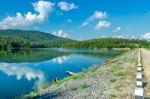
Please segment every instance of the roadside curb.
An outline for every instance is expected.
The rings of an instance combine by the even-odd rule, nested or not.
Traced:
[[[136,83],[135,94],[135,99],[144,99],[144,94],[143,81],[142,69],[141,58],[141,52],[139,49],[138,55],[138,59],[137,72],[136,79],[137,79]]]

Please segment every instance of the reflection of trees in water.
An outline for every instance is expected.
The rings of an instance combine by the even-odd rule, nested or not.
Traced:
[[[38,62],[47,60],[51,60],[56,61],[60,63],[61,63],[61,60],[66,60],[66,58],[68,55],[73,54],[88,56],[95,57],[112,57],[117,55],[123,52],[119,51],[109,51],[93,52],[74,52],[76,51],[70,52],[71,51],[67,52],[60,51],[54,50],[30,50],[26,51],[20,50],[22,51],[17,51],[13,50],[15,51],[0,51],[0,60],[3,62],[11,62],[9,63],[14,62]],[[65,56],[66,56],[66,57],[62,57]]]
[[[46,60],[50,60],[57,57],[67,55],[69,54],[65,52],[51,51],[45,51],[45,50],[43,51],[39,50],[41,51],[35,50],[31,50],[29,51],[13,51],[9,52],[11,51],[7,52],[3,51],[4,52],[0,52],[0,60],[3,62],[37,62]]]
[[[74,52],[74,54],[82,55],[86,56],[99,57],[113,57],[122,53],[124,51],[103,51],[101,52]]]
[[[20,79],[25,78],[29,81],[34,80],[36,80],[34,86],[34,87],[39,88],[47,82],[45,81],[47,81],[43,71],[35,69],[25,66],[25,64],[10,63],[0,63],[0,71],[1,71],[8,76],[16,76],[17,81],[18,80],[22,80]]]

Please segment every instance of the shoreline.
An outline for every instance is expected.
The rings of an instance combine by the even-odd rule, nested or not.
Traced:
[[[103,90],[99,91],[95,91],[96,94],[100,93],[98,94],[100,95],[95,95],[95,97],[107,98],[105,97],[119,97],[115,93],[110,95],[110,92],[114,92],[111,90],[114,90],[117,84],[122,80],[122,78],[118,79],[118,75],[122,77],[129,75],[125,73],[128,71],[122,69],[126,69],[119,66],[120,67],[115,67],[116,64],[117,66],[126,63],[122,61],[119,60],[124,60],[127,56],[130,58],[132,58],[130,54],[131,54],[135,55],[136,52],[135,50],[131,50],[131,51],[126,52],[112,59],[110,59],[106,62],[104,64],[93,66],[89,69],[83,72],[77,73],[77,75],[69,77],[67,77],[57,82],[48,84],[39,89],[35,90],[28,94],[22,97],[29,98],[35,98],[49,96],[49,97],[53,96],[54,93],[58,93],[58,99],[59,97],[59,92],[57,92],[59,88],[59,87],[63,86],[62,90],[64,91],[63,88],[68,91],[65,93],[73,93],[77,90],[81,91],[84,90],[89,89],[90,86],[91,88],[93,84],[90,83],[90,84],[84,82],[84,81],[81,80],[89,81],[94,78],[89,78],[92,76],[100,77],[104,76],[104,78],[98,78],[101,80],[97,82],[101,82],[102,79],[107,81],[103,81],[104,86],[105,84],[105,83],[109,85],[105,85],[109,88],[110,87],[108,93],[104,87],[104,91],[106,91],[106,94]],[[136,56],[134,58],[134,60],[126,60],[131,62],[128,63],[130,64],[136,64],[136,59],[135,61]],[[131,88],[133,88],[134,83],[132,82],[130,82],[132,86]],[[81,84],[79,85],[74,83],[74,82],[79,83]],[[121,85],[120,85],[117,87],[125,87]],[[135,66],[133,66],[132,68],[134,71]],[[116,90],[120,90],[123,88],[119,88]],[[72,88],[69,86],[73,85],[73,87]],[[103,87],[103,85],[99,87],[99,90],[102,86]],[[96,79],[95,79],[91,81],[98,80]],[[79,87],[74,87],[74,86],[78,86]],[[133,94],[130,96],[133,97]],[[64,88],[67,87],[68,89]],[[86,91],[85,94],[87,95]],[[112,74],[113,76],[113,77],[111,76]],[[78,92],[75,93],[78,94]],[[51,96],[48,95],[51,94]],[[65,96],[68,97],[70,97],[69,96]],[[80,87],[82,88],[77,88]],[[107,94],[106,96],[104,95]],[[63,95],[62,97],[64,98]],[[116,74],[117,72],[117,76]],[[136,74],[135,72],[134,74]],[[132,76],[134,76],[133,74]],[[115,83],[116,85],[114,85]],[[93,91],[94,93],[94,89]],[[69,95],[71,96],[73,95]],[[129,67],[130,69],[130,66]]]

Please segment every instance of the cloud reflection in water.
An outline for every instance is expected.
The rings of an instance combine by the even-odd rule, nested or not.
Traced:
[[[29,67],[25,66],[22,64],[22,66],[16,66],[19,64],[13,63],[0,63],[0,71],[1,71],[7,75],[10,76],[14,76],[12,75],[16,76],[16,79],[19,80],[20,80],[24,77],[29,81],[31,81],[33,79],[37,79],[35,83],[34,87],[39,88],[44,84],[46,83],[46,78],[43,71],[39,70]]]
[[[67,56],[62,56],[60,57],[59,57],[52,59],[52,62],[56,63],[61,64],[69,59],[69,57]]]

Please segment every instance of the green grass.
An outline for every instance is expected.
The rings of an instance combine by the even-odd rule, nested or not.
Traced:
[[[115,83],[117,80],[114,78],[110,80],[110,83]]]
[[[150,99],[150,97],[146,97],[143,99]]]
[[[112,98],[116,98],[117,96],[113,94],[111,96]]]
[[[127,74],[126,73],[122,71],[118,71],[118,72],[114,74],[119,77],[122,76],[120,77],[125,77]]]
[[[88,85],[84,83],[85,84],[81,84],[81,88],[84,89],[90,87]]]
[[[96,67],[91,67],[93,68],[88,68],[90,69],[83,72],[77,73],[76,75],[67,77],[62,80],[58,81],[59,82],[50,83],[42,87],[42,89],[45,89],[49,87],[50,86],[54,85],[55,86],[59,86],[67,82],[72,80],[76,80],[76,79],[84,77],[90,74],[96,70],[98,68]],[[32,92],[36,94],[40,93],[39,92],[38,88],[37,90],[33,90]],[[85,85],[80,86],[83,88],[88,87]]]
[[[96,71],[97,67],[93,67],[91,68],[90,68],[87,70],[83,72],[77,73],[76,75],[67,77],[62,80],[59,81],[52,84],[53,85],[61,86],[60,85],[67,82],[71,80],[75,80],[79,78],[83,78],[83,77],[87,76]]]
[[[104,92],[101,91],[100,94],[101,96],[104,95]]]
[[[71,80],[76,80],[76,79],[84,77],[87,73],[88,72],[83,72],[79,73],[73,76],[67,77],[62,80],[61,80],[57,82],[53,84],[59,86],[62,84],[67,82]]]
[[[110,72],[114,73],[119,71],[123,69],[123,67],[121,67],[118,65],[114,65],[112,66],[111,66],[109,70],[110,70]]]
[[[78,89],[77,87],[73,86],[69,89],[72,91],[74,91]]]
[[[33,93],[38,93],[39,91],[38,90],[34,90]]]
[[[118,85],[115,87],[117,90],[118,91],[122,91],[123,85]]]

